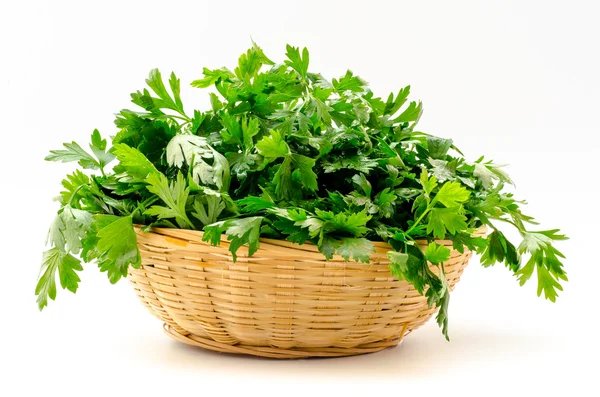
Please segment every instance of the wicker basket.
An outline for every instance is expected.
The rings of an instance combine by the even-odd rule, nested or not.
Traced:
[[[397,345],[405,335],[422,325],[435,313],[435,308],[429,308],[425,299],[407,281],[398,281],[389,273],[387,253],[392,247],[382,242],[375,242],[376,251],[370,264],[346,262],[338,256],[328,262],[313,244],[298,245],[279,240],[261,239],[260,249],[249,259],[243,246],[238,252],[238,261],[233,263],[224,235],[220,247],[214,247],[202,241],[202,232],[177,229],[156,229],[144,234],[138,227],[138,243],[142,258],[142,268],[129,270],[129,278],[142,302],[157,317],[165,323],[164,328],[170,336],[182,342],[216,351],[279,358],[287,358],[347,356],[375,352]],[[463,255],[453,249],[451,258],[444,266],[451,289],[459,279],[472,254],[467,250]],[[452,242],[445,240],[437,242],[452,248]]]

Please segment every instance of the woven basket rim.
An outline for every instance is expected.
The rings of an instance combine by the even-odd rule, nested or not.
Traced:
[[[312,244],[311,242],[307,241],[302,244],[294,243],[284,239],[259,238],[259,242],[268,244],[279,245],[285,245],[286,247],[299,249],[303,246],[307,246],[316,248],[316,245]],[[180,230],[198,235],[201,239],[204,233],[203,231],[197,230],[177,228],[151,227],[149,232],[155,232],[161,234],[168,234],[175,230],[176,231]],[[369,240],[373,245],[374,247],[383,248],[387,248],[394,249],[389,243],[382,241],[373,241]],[[473,232],[472,236],[481,236],[485,235],[487,231],[487,227],[484,225],[479,227]],[[441,245],[452,245],[454,241],[447,239],[434,239],[435,242]],[[134,224],[133,226],[137,233],[142,232],[145,225]],[[424,239],[413,240],[419,245],[427,245],[430,240]],[[224,242],[228,242],[228,234],[221,234],[221,238],[220,241]]]

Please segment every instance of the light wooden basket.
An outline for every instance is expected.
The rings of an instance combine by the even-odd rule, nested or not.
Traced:
[[[278,358],[288,358],[348,356],[379,351],[397,345],[405,335],[424,324],[436,312],[408,282],[396,280],[389,272],[387,253],[391,248],[387,243],[373,242],[376,249],[370,264],[346,262],[339,256],[327,261],[313,244],[299,245],[280,240],[261,239],[259,250],[249,259],[244,246],[239,250],[237,262],[232,261],[225,235],[218,248],[202,241],[202,232],[177,229],[153,229],[148,234],[137,228],[138,244],[142,257],[142,268],[130,268],[129,278],[142,303],[164,323],[164,330],[176,340],[215,351]],[[471,252],[460,253],[452,250],[451,259],[443,265],[451,290],[459,279],[471,256]],[[451,248],[451,240],[436,241]]]

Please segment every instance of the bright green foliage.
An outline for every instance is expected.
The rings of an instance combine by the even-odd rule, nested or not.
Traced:
[[[428,261],[434,264],[439,264],[446,261],[450,259],[450,255],[451,253],[450,249],[446,248],[445,246],[436,244],[435,242],[431,242],[428,246],[425,252],[425,256]]]
[[[207,226],[204,229],[205,232],[203,238],[204,241],[209,241],[214,245],[219,245],[222,233],[227,234],[230,242],[230,250],[234,259],[237,259],[237,250],[243,245],[248,244],[248,257],[255,253],[259,246],[258,240],[260,235],[260,228],[263,217],[250,217],[248,218],[232,219],[215,223]]]
[[[456,234],[457,232],[467,230],[466,217],[460,213],[460,207],[454,208],[432,208],[428,214],[427,233],[432,233],[434,237],[444,239],[447,233]]]
[[[272,130],[270,135],[264,137],[256,144],[256,148],[259,153],[266,159],[274,159],[283,157],[287,157],[290,153],[290,149],[281,134],[276,130]]]
[[[119,161],[118,170],[119,171],[127,175],[132,181],[141,182],[145,181],[148,176],[156,174],[158,172],[154,165],[137,149],[124,144],[115,144],[112,151],[118,160]]]
[[[469,192],[466,188],[462,186],[457,182],[448,182],[442,185],[442,186],[435,196],[436,200],[441,203],[448,208],[453,207],[458,207],[462,203],[468,200],[469,196]]]
[[[340,244],[336,248],[336,252],[346,260],[346,261],[353,260],[360,262],[368,263],[370,258],[371,253],[375,251],[372,243],[368,240],[364,238],[340,238]]]
[[[67,143],[62,144],[66,150],[54,150],[50,151],[51,154],[46,157],[46,160],[51,161],[55,161],[68,162],[77,161],[82,168],[95,170],[99,169],[103,172],[104,167],[114,159],[114,156],[110,153],[106,153],[106,140],[102,139],[98,130],[94,130],[91,137],[90,149],[94,152],[95,157],[88,153],[75,142]]]
[[[69,253],[78,254],[81,248],[81,238],[92,221],[92,215],[88,212],[73,208],[69,205],[65,205],[55,218],[49,229],[48,238],[48,243],[65,253]]]
[[[227,195],[216,192],[209,189],[204,189],[205,195],[199,196],[201,195],[196,196],[193,204],[194,212],[191,214],[196,218],[201,221],[202,225],[208,225],[217,222],[221,213],[229,206],[235,205]]]
[[[306,48],[303,49],[301,55],[299,48],[287,45],[287,50],[286,55],[288,58],[285,62],[285,64],[291,66],[295,71],[299,73],[301,77],[305,78],[308,70],[309,60],[309,54]]]
[[[415,127],[423,112],[422,102],[409,101],[409,85],[384,98],[376,97],[364,80],[349,70],[332,80],[311,71],[309,50],[287,45],[285,60],[275,63],[254,43],[240,58],[234,68],[204,68],[192,87],[209,88],[210,108],[201,111],[184,108],[179,79],[172,72],[166,80],[156,68],[150,72],[145,89],[130,94],[136,110],[124,109],[117,113],[111,146],[94,130],[88,152],[75,142],[65,143],[63,149],[51,151],[47,160],[78,163],[87,173],[77,170],[63,180],[58,214],[49,231],[48,243],[36,291],[40,308],[56,296],[56,271],[63,287],[75,292],[81,263],[73,255],[80,255],[84,262],[96,261],[112,283],[127,275],[128,267],[141,265],[134,225],[204,230],[204,240],[216,245],[227,240],[233,259],[257,252],[260,237],[288,240],[297,244],[312,243],[329,260],[336,255],[346,260],[369,263],[374,250],[373,241],[387,241],[393,249],[388,253],[391,274],[412,284],[433,305],[439,308],[437,320],[447,337],[449,293],[444,267],[452,251],[433,240],[446,238],[460,253],[470,249],[481,254],[484,267],[502,261],[522,285],[537,273],[538,293],[553,301],[567,277],[562,264],[563,255],[554,246],[555,241],[566,239],[555,230],[533,231],[528,227],[537,223],[521,211],[524,204],[503,188],[512,182],[501,166],[481,157],[473,162],[465,159],[452,140],[423,133]],[[524,240],[514,246],[497,227],[499,221],[515,227]],[[491,233],[485,237],[473,237],[473,231],[485,225]],[[416,240],[424,240],[428,244],[425,250]]]
[[[43,309],[48,303],[48,298],[54,300],[56,296],[56,286],[55,275],[58,270],[61,286],[65,289],[67,289],[74,293],[77,291],[78,285],[80,279],[76,272],[83,270],[79,260],[71,255],[63,252],[59,249],[55,247],[43,253],[42,266],[38,283],[36,287],[37,300],[39,309]]]
[[[67,205],[76,198],[81,199],[83,196],[79,193],[80,189],[90,184],[90,178],[79,170],[77,170],[71,174],[67,175],[65,179],[61,182],[65,190],[61,191],[58,199],[62,206]]]
[[[508,267],[515,271],[519,270],[519,260],[516,248],[509,242],[501,231],[495,229],[487,238],[487,244],[481,258],[481,263],[485,266],[492,265],[497,262],[505,262]]]
[[[408,270],[407,266],[409,258],[409,254],[405,253],[393,251],[389,251],[388,256],[390,260],[390,264],[389,265],[391,273],[400,280],[404,279],[404,274],[406,274]]]
[[[194,182],[209,186],[214,186],[220,190],[227,190],[230,178],[230,168],[227,159],[208,144],[205,138],[189,134],[178,134],[169,143],[166,148],[166,157],[168,165],[182,169],[184,165],[188,167]]]
[[[137,246],[137,240],[130,216],[124,217],[117,217],[109,216],[115,220],[100,229],[96,234],[98,239],[96,243],[96,248],[99,254],[100,271],[107,271],[110,280],[113,284],[122,277],[126,277],[128,266],[131,265],[137,269],[141,263],[141,258]],[[95,217],[103,217],[103,215],[98,215]]]
[[[182,174],[178,172],[176,181],[170,182],[165,175],[157,172],[149,175],[146,181],[148,185],[147,189],[152,193],[159,197],[167,206],[155,205],[146,210],[145,214],[158,217],[158,219],[164,219],[175,218],[175,219],[180,228],[195,227],[187,216],[186,207],[190,189],[186,185]]]
[[[438,185],[436,176],[435,175],[430,177],[428,177],[427,171],[423,170],[421,170],[420,178],[420,182],[423,189],[426,195],[429,196],[432,192]]]
[[[563,269],[563,265],[559,258],[565,258],[562,253],[552,246],[553,241],[567,239],[564,235],[558,234],[559,230],[547,230],[549,231],[529,232],[522,233],[524,238],[517,251],[522,254],[528,253],[531,255],[527,264],[515,274],[518,275],[521,286],[531,277],[534,267],[537,271],[538,279],[538,289],[537,293],[539,297],[543,291],[546,298],[554,302],[557,296],[556,290],[562,290],[559,280],[567,280],[566,272]]]
[[[106,150],[107,146],[107,140],[102,138],[98,130],[97,129],[92,132],[90,148],[98,160],[98,164],[100,169],[102,169],[116,157],[111,153]]]

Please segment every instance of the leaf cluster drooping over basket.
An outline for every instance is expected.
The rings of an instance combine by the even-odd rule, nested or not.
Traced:
[[[375,96],[365,81],[350,71],[332,80],[309,70],[309,52],[288,45],[284,63],[273,63],[255,43],[241,56],[235,69],[204,69],[202,78],[191,83],[192,87],[209,88],[211,109],[203,111],[184,108],[180,95],[180,81],[173,72],[166,81],[158,70],[152,70],[146,81],[148,88],[130,94],[135,108],[120,110],[115,119],[117,131],[110,144],[94,129],[88,149],[74,142],[64,144],[64,149],[53,150],[46,160],[78,163],[79,168],[63,180],[58,214],[51,226],[36,292],[40,309],[56,296],[56,273],[63,288],[76,292],[82,263],[95,261],[113,284],[126,275],[130,266],[137,268],[142,264],[133,225],[202,230],[204,240],[218,246],[224,233],[235,261],[240,247],[247,246],[244,255],[253,255],[259,248],[259,238],[285,239],[298,244],[313,243],[328,260],[336,254],[349,261],[369,263],[374,240],[390,243],[390,272],[399,279],[404,279],[440,309],[437,319],[447,337],[449,291],[443,266],[451,251],[434,240],[451,240],[456,251],[471,250],[481,254],[484,267],[503,262],[522,284],[536,274],[539,293],[554,302],[566,276],[561,260],[563,256],[552,244],[566,238],[556,230],[533,230],[527,225],[537,225],[533,218],[520,212],[523,204],[504,188],[512,182],[501,166],[483,158],[468,162],[451,140],[421,132],[416,126],[422,114],[422,103],[409,100],[410,86],[382,98]],[[515,228],[522,238],[516,247],[498,227],[501,223]],[[484,226],[491,232],[486,237],[476,236],[473,231]],[[424,251],[415,243],[416,238],[431,241]]]

